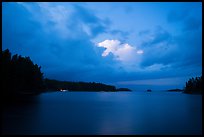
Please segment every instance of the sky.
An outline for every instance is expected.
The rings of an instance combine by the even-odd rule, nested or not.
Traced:
[[[201,76],[202,72],[202,2],[103,2],[9,2],[2,2],[2,50],[9,49],[12,55],[17,54],[24,56],[29,56],[33,62],[41,66],[41,70],[46,78],[69,81],[101,82],[102,83],[115,85],[117,87],[127,87],[133,90],[144,90],[148,89],[159,90],[163,90],[171,88],[183,88],[187,80],[192,77]]]

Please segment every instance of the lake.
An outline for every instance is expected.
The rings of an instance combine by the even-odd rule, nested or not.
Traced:
[[[151,92],[138,92],[133,92],[59,92],[43,93],[29,102],[7,107],[2,114],[2,134],[16,134],[53,135],[67,135],[71,134],[84,135],[90,135],[94,134],[101,135],[113,134],[130,135],[186,135],[202,135],[202,95],[194,95],[184,94],[180,92],[167,92],[163,91]]]

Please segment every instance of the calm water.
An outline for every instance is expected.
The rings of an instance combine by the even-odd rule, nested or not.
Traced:
[[[202,134],[202,95],[191,95],[179,93],[161,92],[119,92],[115,93],[99,92],[56,92],[54,93],[45,93],[36,98],[33,102],[30,102],[23,105],[16,105],[3,110],[2,129],[3,134],[143,134],[141,135],[154,134]]]

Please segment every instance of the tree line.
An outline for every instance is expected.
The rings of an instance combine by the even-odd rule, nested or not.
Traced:
[[[116,87],[115,86],[92,82],[75,82],[61,81],[48,79],[43,77],[43,73],[41,71],[41,67],[31,61],[30,57],[23,57],[20,55],[15,54],[12,57],[10,52],[7,48],[6,50],[2,51],[1,57],[2,67],[2,77],[3,97],[12,95],[25,94],[39,94],[46,91],[47,90],[54,91],[64,89],[64,90],[75,91],[132,91],[126,88],[122,88],[116,89]],[[202,76],[200,77],[190,78],[186,83],[184,89],[184,93],[202,93]]]
[[[57,91],[55,90],[59,90],[63,89],[61,90],[77,91],[116,91],[116,87],[114,86],[104,84],[100,83],[90,82],[74,82],[62,81],[47,79],[46,77],[45,82],[45,84],[47,89],[45,90],[52,90]]]
[[[43,73],[41,71],[41,67],[36,64],[35,65],[29,57],[23,57],[20,55],[16,54],[12,56],[9,50],[7,49],[3,51],[2,52],[1,56],[2,64],[2,73],[3,89],[2,91],[3,97],[7,96],[24,94],[39,94],[46,91],[47,90],[57,90],[64,89],[72,91],[117,91],[116,87],[115,86],[92,82],[71,82],[54,80],[48,79],[43,77]]]

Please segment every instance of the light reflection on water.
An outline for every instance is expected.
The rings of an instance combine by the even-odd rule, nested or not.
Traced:
[[[6,109],[3,114],[3,134],[146,134],[202,134],[202,95],[191,95],[179,93],[161,92],[153,92],[149,93],[145,92],[100,92],[56,92],[54,93],[45,93],[39,96],[37,101],[29,104],[19,105],[12,107]]]

